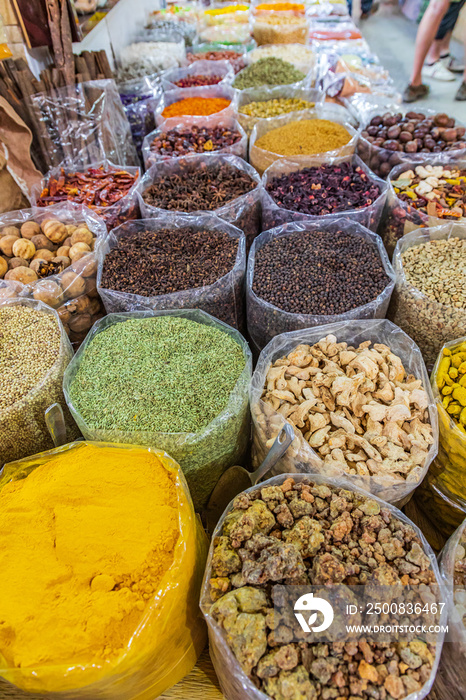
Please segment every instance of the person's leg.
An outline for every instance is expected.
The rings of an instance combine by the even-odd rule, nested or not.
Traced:
[[[433,42],[426,58],[426,63],[431,64],[449,55],[449,46],[452,33],[453,32],[449,31],[441,38],[438,38],[438,34],[440,33],[440,28],[436,38]]]
[[[423,17],[419,25],[416,39],[414,60],[410,83],[411,86],[416,87],[422,85],[422,69],[425,59],[449,5],[449,0],[431,0]]]

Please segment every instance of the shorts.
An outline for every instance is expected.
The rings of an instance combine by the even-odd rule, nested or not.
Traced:
[[[452,31],[455,25],[459,15],[460,11],[465,3],[466,0],[452,0],[442,20],[436,35],[435,39],[439,40],[443,39],[448,32]]]

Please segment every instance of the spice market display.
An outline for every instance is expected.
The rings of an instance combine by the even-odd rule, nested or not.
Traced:
[[[292,2],[130,1],[90,2],[83,21],[83,1],[28,3],[0,0],[1,21],[14,16],[25,44],[0,56],[0,565],[0,698],[85,700],[465,700],[466,687],[466,127],[446,102],[432,110],[403,105],[394,80],[363,36],[344,0]]]

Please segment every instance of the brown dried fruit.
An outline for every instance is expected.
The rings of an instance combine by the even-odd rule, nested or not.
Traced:
[[[13,244],[20,239],[18,236],[7,235],[0,238],[0,249],[2,253],[9,257],[13,257]]]
[[[31,240],[35,246],[38,251],[42,249],[46,249],[52,252],[55,251],[56,247],[44,234],[40,234],[32,236]]]
[[[23,238],[30,240],[36,235],[40,235],[41,231],[39,224],[33,221],[28,221],[23,224],[20,231]]]
[[[29,284],[37,280],[38,278],[37,274],[33,270],[28,267],[21,266],[9,271],[5,274],[5,279],[16,281],[20,282],[24,284]]]
[[[27,260],[32,259],[36,251],[34,244],[29,240],[20,238],[15,241],[12,246],[13,255],[16,257],[20,257]]]
[[[45,235],[48,239],[54,243],[60,243],[64,241],[68,234],[66,226],[58,220],[48,220],[42,223],[42,230]]]

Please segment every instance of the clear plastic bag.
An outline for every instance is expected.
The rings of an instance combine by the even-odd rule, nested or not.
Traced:
[[[456,237],[462,239],[466,238],[465,226],[448,223],[438,227],[418,229],[407,234],[397,242],[392,261],[396,277],[396,283],[392,298],[388,315],[390,319],[410,335],[420,348],[428,369],[432,368],[439,352],[444,343],[466,335],[466,309],[442,304],[429,298],[406,280],[401,256],[409,248],[434,240],[443,240]]]
[[[171,90],[165,92],[161,101],[155,113],[155,121],[158,126],[171,119],[191,124],[194,123],[199,124],[205,122],[206,116],[213,120],[221,121],[223,118],[236,117],[237,109],[237,91],[228,85],[218,85],[193,88],[178,88]],[[165,117],[163,114],[165,108],[172,104],[188,98],[218,98],[230,101],[229,105],[218,112],[208,115],[180,115],[173,117]]]
[[[273,362],[289,353],[301,343],[313,345],[329,334],[335,335],[338,342],[345,342],[354,347],[368,340],[374,343],[383,343],[390,347],[392,352],[400,357],[407,372],[422,380],[424,389],[427,393],[429,418],[434,440],[423,465],[414,468],[405,481],[395,481],[390,474],[377,476],[351,475],[338,468],[325,465],[319,455],[308,443],[300,431],[295,430],[296,438],[284,456],[273,469],[273,473],[317,473],[327,477],[344,478],[357,488],[362,488],[387,502],[401,506],[407,501],[427,473],[429,465],[437,453],[438,445],[438,426],[437,413],[429,382],[428,375],[419,350],[413,341],[401,330],[385,319],[340,321],[323,326],[295,331],[275,337],[261,353],[253,375],[250,391],[250,401],[253,424],[253,464],[259,466],[276,436],[285,422],[285,418],[261,398],[268,370]]]
[[[150,17],[147,27],[148,30],[157,30],[174,31],[182,35],[185,42],[186,47],[192,46],[191,45],[196,36],[196,28],[195,21],[192,23],[180,15],[169,15],[166,9],[162,11],[161,17]]]
[[[57,313],[75,349],[86,336],[88,329],[105,313],[96,289],[97,263],[96,253],[92,252],[69,265],[61,273],[44,277],[32,283],[24,285],[16,283],[21,297],[25,298],[29,297],[46,303],[57,311]],[[83,222],[96,237],[95,251],[108,233],[103,220],[87,207],[78,205],[70,201],[65,202],[45,208],[36,208],[10,212],[0,216],[0,229],[6,226],[14,226],[18,227],[27,222],[33,221],[39,224],[51,219],[69,225],[75,226]],[[57,248],[66,243],[56,243]]]
[[[267,185],[273,178],[308,167],[318,166],[322,164],[319,160],[313,162],[311,158],[304,164],[298,164],[291,159],[282,158],[276,161],[267,169],[263,176],[262,207],[263,214],[262,221],[263,230],[267,230],[289,222],[297,221],[322,222],[332,221],[341,217],[358,223],[375,232],[378,227],[384,207],[388,186],[386,182],[374,175],[370,169],[364,164],[358,156],[354,155],[341,158],[330,158],[326,160],[325,165],[337,165],[343,162],[350,162],[355,166],[361,167],[371,180],[380,187],[380,195],[369,206],[362,208],[351,208],[344,212],[314,216],[301,213],[293,210],[289,210],[277,205],[266,189]]]
[[[316,59],[315,54],[311,48],[302,43],[294,44],[292,43],[280,44],[263,45],[249,52],[246,56],[248,63],[252,63],[263,58],[274,56],[280,58],[293,64],[299,70],[307,75],[309,74],[313,80],[315,76]]]
[[[152,147],[153,142],[168,132],[175,129],[180,130],[187,133],[191,133],[191,126],[178,118],[167,120],[159,127],[144,138],[142,151],[145,169],[147,170],[162,161],[170,160],[177,155],[173,152],[168,154],[164,154]],[[238,140],[230,146],[226,146],[217,150],[213,149],[209,153],[216,154],[229,154],[245,159],[247,158],[247,153],[248,139],[243,129],[234,117],[217,119],[215,115],[208,117],[196,118],[196,126],[210,128],[217,126],[223,126],[226,130],[231,131],[238,135]],[[183,154],[179,157],[185,157],[185,155],[197,155],[194,151],[190,154]]]
[[[47,428],[45,418],[45,411],[52,403],[59,403],[65,411],[68,439],[75,439],[79,434],[66,407],[63,394],[62,383],[65,370],[73,355],[70,342],[60,322],[57,312],[44,303],[28,299],[15,298],[3,300],[0,304],[0,311],[7,306],[24,306],[53,316],[59,327],[61,335],[60,347],[54,364],[41,378],[37,385],[19,400],[7,408],[0,410],[0,466],[7,462],[25,457],[40,450],[45,450],[53,447],[53,441]]]
[[[107,207],[92,205],[90,207],[105,223],[108,230],[110,230],[121,223],[127,220],[137,218],[139,214],[137,199],[135,189],[138,183],[140,174],[140,168],[136,167],[126,166],[122,168],[108,160],[105,160],[93,163],[81,170],[94,169],[103,167],[104,171],[119,172],[123,171],[136,177],[133,185],[126,195]],[[43,183],[40,188],[33,188],[31,194],[31,202],[34,207],[38,207],[38,202],[40,199],[43,187],[47,187],[51,178],[58,179],[62,173],[62,169],[66,173],[80,172],[80,169],[67,162],[63,162],[60,166],[51,169],[46,175]],[[63,202],[69,201],[74,202],[74,200],[63,197]],[[49,206],[46,206],[45,211],[49,211]]]
[[[153,31],[149,39],[144,40],[144,36],[125,47],[120,51],[119,60],[123,73],[137,73],[133,77],[141,77],[155,73],[160,73],[165,70],[181,65],[186,56],[184,39],[178,32],[157,32]]]
[[[297,113],[267,120],[262,120],[255,125],[250,136],[249,147],[249,161],[257,171],[261,174],[278,159],[288,157],[300,163],[305,163],[311,159],[315,161],[320,158],[323,163],[333,157],[340,157],[353,154],[357,144],[358,133],[343,116],[337,115],[325,105],[319,106],[311,113],[307,110],[305,114]],[[298,156],[286,156],[262,149],[256,145],[256,141],[270,131],[277,129],[289,123],[312,119],[327,119],[341,124],[349,133],[348,143],[339,149],[330,150],[321,154],[314,154]]]
[[[270,696],[261,691],[244,672],[228,644],[226,633],[214,618],[211,612],[212,602],[209,591],[213,572],[213,556],[214,548],[221,537],[227,516],[232,511],[233,501],[226,509],[213,534],[202,587],[200,605],[208,626],[210,655],[223,693],[227,700],[270,700]],[[435,575],[436,583],[434,596],[441,601],[445,598],[446,593],[434,554],[421,530],[406,517],[400,510],[369,494],[365,491],[349,484],[346,480],[332,478],[320,475],[312,475],[312,481],[318,485],[324,485],[332,490],[341,489],[349,490],[378,502],[381,508],[385,508],[400,521],[414,531],[427,557]],[[435,657],[429,677],[420,690],[407,695],[405,700],[421,700],[428,695],[435,678],[441,656],[444,634],[440,631],[436,639]],[[271,478],[243,493],[250,493],[266,487],[280,486],[290,475],[299,484],[306,479],[305,475],[292,473]],[[446,624],[446,611],[440,615],[440,624]],[[332,687],[329,682],[323,684],[324,688]]]
[[[287,116],[291,115],[295,118],[300,114],[311,115],[316,106],[322,105],[324,100],[324,93],[316,89],[286,86],[251,88],[241,91],[238,98],[238,121],[249,136],[257,123],[266,123],[271,119],[275,119],[275,117],[264,118],[249,116],[241,111],[242,108],[252,102],[261,102],[280,98],[289,99],[300,99],[312,103],[313,107],[305,110],[295,111],[286,113]]]
[[[138,165],[137,153],[132,142],[130,127],[122,105],[116,85],[113,80],[96,80],[76,84],[53,90],[52,93],[37,93],[28,97],[31,107],[39,122],[43,124],[42,137],[49,154],[48,167],[56,167],[66,160],[78,169],[87,167],[98,160],[106,159],[124,166],[133,166]]]
[[[176,486],[179,530],[180,534],[174,550],[173,562],[160,581],[148,607],[125,650],[114,664],[104,663],[87,667],[82,665],[29,668],[11,668],[2,663],[0,669],[0,692],[5,696],[19,699],[53,697],[59,700],[127,700],[157,697],[180,680],[192,669],[205,644],[205,627],[197,608],[197,604],[207,549],[206,537],[199,520],[195,514],[187,485],[178,464],[160,449],[149,449],[170,474]],[[75,442],[7,465],[2,474],[0,487],[11,481],[26,478],[33,471],[59,454],[84,448],[87,443]],[[91,442],[97,448],[128,450],[128,461],[136,451],[144,448]],[[61,674],[63,690],[57,689],[57,681]]]
[[[109,315],[97,322],[91,330],[75,356],[64,377],[63,388],[68,407],[86,439],[90,439],[156,446],[164,450],[180,463],[187,480],[195,507],[198,511],[207,501],[212,490],[223,472],[230,466],[241,463],[249,443],[249,406],[248,391],[251,378],[252,358],[248,345],[238,331],[200,310],[187,309],[175,311],[143,311]],[[198,433],[172,433],[120,432],[92,429],[84,421],[71,402],[69,391],[83,356],[96,334],[116,323],[122,323],[130,319],[138,319],[163,315],[173,315],[216,328],[230,335],[242,348],[245,359],[245,367],[232,392],[225,410],[216,417],[205,429]]]
[[[281,18],[274,14],[271,16],[256,16],[253,21],[253,37],[259,46],[263,45],[295,43],[306,44],[307,42],[309,27],[309,21],[304,17],[297,17]],[[290,23],[283,23],[288,19]]]
[[[160,81],[157,75],[147,76],[147,77],[126,82],[119,84],[118,88],[123,106],[130,125],[132,137],[139,157],[141,158],[142,152],[142,145],[145,135],[155,129],[155,119],[154,114],[161,97]]]
[[[201,43],[213,43],[225,45],[232,47],[246,45],[251,41],[250,25],[246,23],[240,24],[233,24],[209,26],[200,29],[197,40]]]
[[[246,66],[245,53],[244,47],[233,47],[229,45],[206,43],[200,43],[190,48],[186,57],[185,64],[190,65],[200,60],[207,60],[211,61],[222,60],[227,60],[233,68],[235,75]],[[229,52],[224,57],[222,52]],[[223,58],[218,58],[221,54]]]
[[[438,529],[447,536],[451,535],[454,529],[458,527],[466,517],[466,487],[464,475],[464,470],[466,462],[466,433],[460,429],[442,404],[442,397],[437,384],[440,363],[443,357],[443,348],[453,349],[466,341],[466,336],[445,344],[440,351],[431,375],[431,382],[433,394],[437,407],[439,423],[439,451],[431,466],[427,475],[416,493],[416,501],[428,515]]]
[[[242,159],[234,155],[225,155],[217,152],[210,155],[193,155],[186,157],[174,158],[151,167],[142,179],[137,189],[140,209],[143,217],[149,218],[165,210],[146,204],[142,196],[145,189],[151,185],[155,179],[176,173],[185,176],[189,181],[189,172],[200,167],[206,166],[214,170],[224,165],[228,165],[235,169],[248,174],[256,183],[255,189],[232,200],[212,211],[215,215],[242,230],[246,238],[246,250],[248,251],[254,239],[261,231],[261,197],[262,187],[260,178],[256,171]],[[221,318],[229,323],[228,319]]]
[[[246,263],[245,237],[240,230],[223,222],[212,213],[187,214],[162,210],[151,207],[149,211],[143,212],[144,219],[123,224],[111,232],[99,250],[99,266],[97,280],[97,288],[104,304],[107,313],[114,313],[131,311],[194,308],[201,309],[231,326],[242,330],[244,325],[243,310],[243,292]],[[129,233],[166,228],[173,230],[182,230],[189,227],[196,230],[225,232],[238,243],[235,263],[231,270],[211,285],[151,297],[119,291],[102,287],[102,274],[106,255]]]
[[[366,229],[356,222],[336,217],[331,222],[321,223],[317,216],[314,222],[293,222],[264,232],[255,239],[249,255],[246,277],[246,291],[248,330],[255,350],[261,350],[277,335],[291,331],[358,319],[385,318],[395,281],[395,276],[379,235]],[[286,237],[304,231],[324,232],[329,235],[339,231],[362,238],[372,243],[378,252],[389,281],[382,293],[375,299],[364,305],[350,310],[345,313],[331,316],[289,313],[258,297],[253,290],[255,257],[257,251],[274,238]]]
[[[217,85],[227,85],[231,84],[234,78],[234,72],[231,64],[227,61],[213,61],[199,60],[188,66],[167,71],[163,74],[162,83],[163,89],[167,91],[174,90],[184,90],[189,88],[182,88],[175,83],[187,77],[198,76],[221,77]]]

